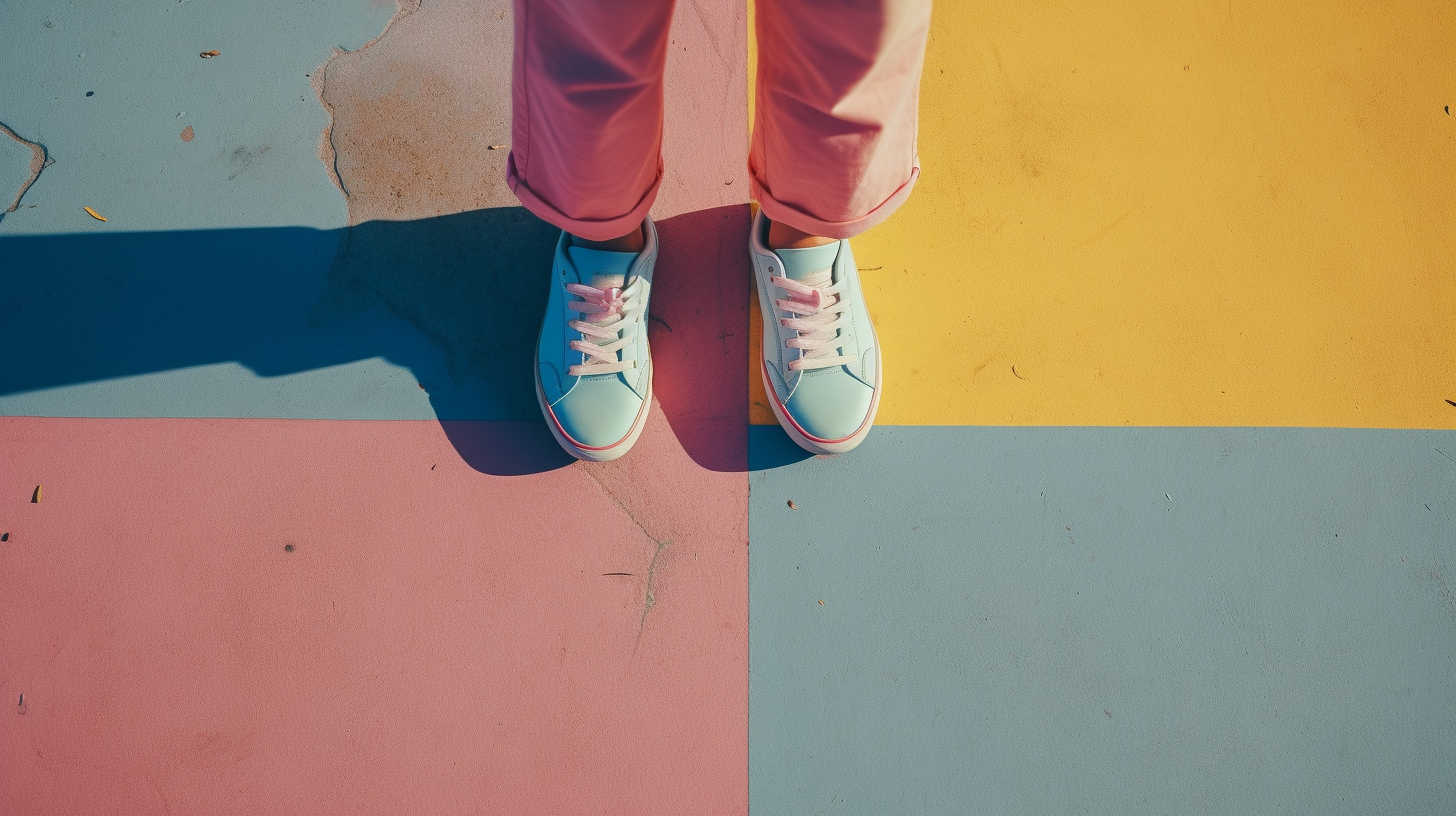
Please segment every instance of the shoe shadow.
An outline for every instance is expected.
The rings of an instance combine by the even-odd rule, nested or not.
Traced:
[[[740,472],[747,471],[748,383],[748,317],[751,271],[748,255],[749,206],[735,205],[690,212],[659,222],[660,254],[655,273],[651,309],[651,342],[656,399],[677,441],[697,465],[711,471]]]

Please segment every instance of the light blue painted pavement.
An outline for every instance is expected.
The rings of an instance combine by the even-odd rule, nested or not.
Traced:
[[[806,461],[776,427],[753,427],[750,438],[750,811],[756,815],[832,813],[1452,813],[1456,805],[1456,609],[1449,569],[1456,554],[1456,432],[1436,431],[1241,429],[879,427],[852,455]]]
[[[46,145],[53,162],[0,224],[0,314],[10,338],[0,359],[0,415],[132,417],[261,417],[363,419],[525,419],[539,416],[532,397],[530,353],[544,293],[502,285],[503,277],[548,264],[554,233],[515,207],[405,222],[372,222],[346,231],[346,204],[316,152],[327,117],[307,77],[338,47],[356,49],[385,29],[395,4],[359,1],[86,3],[0,1],[0,119],[24,138]],[[6,137],[0,147],[0,173],[6,205],[29,170],[29,151]],[[103,224],[83,212],[85,205],[110,219]]]
[[[330,57],[333,48],[356,49],[380,33],[394,12],[394,5],[360,0],[255,0],[244,2],[75,3],[62,0],[4,0],[0,4],[0,120],[24,138],[45,145],[54,162],[27,193],[20,209],[0,220],[0,235],[78,233],[268,226],[343,227],[347,219],[344,201],[317,155],[318,141],[328,121],[307,76]],[[104,224],[90,218],[81,208],[88,205],[110,219]],[[184,143],[179,134],[190,124],[196,136]],[[198,54],[213,50],[221,56],[203,60]]]

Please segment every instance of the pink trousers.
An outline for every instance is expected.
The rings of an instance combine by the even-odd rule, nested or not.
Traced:
[[[768,218],[813,234],[846,239],[884,220],[908,195],[919,172],[916,148],[918,89],[930,16],[930,0],[757,0],[758,67],[755,124],[748,161],[753,193]],[[512,145],[506,180],[524,206],[544,220],[586,240],[605,240],[631,232],[647,216],[662,178],[663,80],[673,0],[515,0]]]

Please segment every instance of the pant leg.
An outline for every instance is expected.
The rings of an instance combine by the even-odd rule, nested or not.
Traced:
[[[606,240],[629,232],[647,216],[662,178],[663,80],[673,0],[515,0],[512,144],[507,169],[507,182],[523,205],[544,220],[587,240]]]
[[[755,123],[749,162],[752,190],[767,217],[812,234],[849,238],[886,219],[908,196],[919,172],[916,144],[919,84],[930,17],[930,0],[759,0],[757,7],[758,68]]]

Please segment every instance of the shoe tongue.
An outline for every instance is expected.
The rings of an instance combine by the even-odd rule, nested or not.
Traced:
[[[829,272],[832,277],[831,270],[837,258],[840,244],[836,241],[829,244],[814,247],[773,250],[781,260],[786,278],[803,283],[808,278],[823,278],[823,273]]]
[[[567,246],[567,254],[572,266],[579,276],[577,282],[603,290],[613,287],[623,287],[632,263],[637,259],[639,253],[608,251],[576,246]]]

